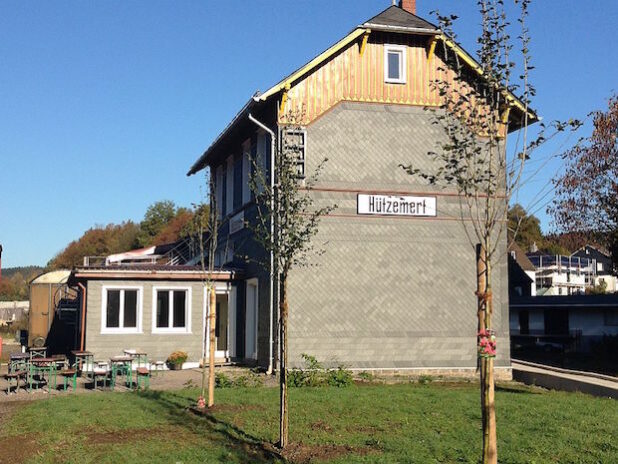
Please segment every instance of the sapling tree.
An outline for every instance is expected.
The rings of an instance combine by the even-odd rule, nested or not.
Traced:
[[[494,390],[494,361],[496,354],[496,341],[492,323],[493,306],[492,289],[492,268],[505,251],[504,240],[509,200],[520,184],[526,161],[539,146],[559,133],[579,125],[576,120],[565,123],[540,124],[538,132],[532,139],[528,134],[528,126],[538,119],[529,107],[536,92],[529,79],[531,65],[529,49],[530,39],[526,21],[530,0],[513,0],[519,9],[519,58],[521,69],[518,80],[512,78],[517,69],[513,58],[515,39],[511,38],[504,0],[479,0],[477,4],[482,18],[477,63],[471,62],[457,45],[453,27],[455,16],[443,16],[436,12],[443,33],[436,48],[440,79],[431,83],[440,95],[441,105],[433,110],[433,122],[443,130],[444,137],[437,145],[436,150],[428,154],[435,164],[432,173],[407,163],[401,166],[409,174],[436,186],[457,190],[459,201],[459,218],[466,235],[476,255],[477,317],[478,325],[477,348],[480,377],[483,441],[482,463],[497,463],[497,441]],[[512,155],[507,157],[506,138],[510,126],[520,129]],[[522,96],[515,100],[514,91]]]
[[[279,318],[278,323],[280,399],[280,437],[278,445],[282,449],[288,445],[288,394],[287,390],[288,358],[288,318],[289,314],[288,291],[288,279],[292,269],[308,265],[310,255],[321,250],[316,250],[311,239],[318,233],[319,219],[333,210],[335,205],[316,207],[310,191],[318,179],[326,159],[319,163],[315,171],[305,178],[303,171],[304,149],[300,124],[302,120],[302,110],[291,110],[286,115],[287,125],[280,130],[280,136],[274,145],[274,189],[270,186],[262,163],[254,161],[254,172],[250,177],[250,187],[255,196],[258,206],[256,223],[252,225],[257,241],[269,252],[273,254],[273,270],[265,263],[268,272],[273,272],[279,284]],[[275,225],[271,229],[271,219]]]
[[[198,407],[202,408],[206,406],[210,408],[214,405],[215,376],[214,372],[215,364],[215,334],[216,312],[216,293],[215,284],[212,278],[215,270],[215,253],[217,248],[218,214],[216,199],[214,192],[214,180],[211,172],[206,171],[206,183],[208,185],[210,205],[197,205],[194,217],[194,232],[197,236],[199,247],[204,297],[208,299],[208,311],[204,327],[205,327],[202,366],[201,393],[198,403]],[[204,401],[206,390],[206,355],[208,351],[208,391],[207,402]]]

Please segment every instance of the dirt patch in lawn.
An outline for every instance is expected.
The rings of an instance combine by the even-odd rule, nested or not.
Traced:
[[[19,464],[27,461],[36,451],[36,437],[30,433],[25,435],[21,435],[5,437],[0,438],[0,463],[12,463]],[[5,425],[20,406],[29,402],[23,401],[14,401],[12,402],[4,402],[0,403],[0,429],[4,435],[7,431]]]
[[[37,442],[36,436],[31,434],[22,435],[0,438],[0,463],[22,464],[35,454]]]
[[[338,445],[332,444],[314,445],[301,443],[290,443],[284,451],[278,453],[289,462],[296,464],[307,464],[330,460],[350,454],[361,456],[376,452],[374,449],[367,447],[354,447],[347,445]]]

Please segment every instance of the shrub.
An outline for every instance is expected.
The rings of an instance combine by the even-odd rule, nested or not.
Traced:
[[[229,388],[233,386],[233,382],[225,373],[221,372],[217,372],[216,374],[215,372],[215,387],[218,388]]]
[[[303,353],[301,356],[305,365],[305,369],[291,369],[288,373],[288,385],[292,387],[317,387],[326,385],[338,387],[346,387],[353,384],[353,377],[350,371],[341,366],[336,369],[324,369],[323,365],[318,361],[316,357]]]
[[[183,364],[188,359],[188,355],[186,352],[182,351],[175,351],[169,355],[166,361],[168,364],[172,364],[176,365],[179,364]]]
[[[352,373],[343,366],[339,365],[336,369],[327,371],[327,382],[329,386],[340,387],[347,387],[353,385],[353,378]]]
[[[259,387],[263,385],[263,380],[259,375],[255,373],[250,371],[248,374],[239,376],[233,382],[234,387]]]

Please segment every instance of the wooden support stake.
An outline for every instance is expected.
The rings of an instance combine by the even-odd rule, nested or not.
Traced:
[[[216,312],[216,292],[213,284],[210,289],[209,319],[209,372],[208,395],[208,407],[214,406],[215,371],[215,334]]]

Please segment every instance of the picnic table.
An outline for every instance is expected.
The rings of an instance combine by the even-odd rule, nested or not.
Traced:
[[[117,356],[110,358],[111,372],[111,385],[113,389],[115,387],[116,379],[118,375],[125,375],[125,381],[128,385],[132,385],[132,367],[133,357],[129,355],[125,355],[123,356]]]
[[[53,387],[56,388],[56,378],[57,364],[66,362],[64,360],[57,358],[43,358],[39,357],[30,360],[30,367],[28,375],[28,391],[31,392],[35,374],[43,377],[47,374],[46,382],[48,386],[48,391],[50,386],[52,386],[52,378],[53,380]]]
[[[147,364],[147,353],[143,351],[139,350],[127,349],[125,350],[124,351],[125,355],[130,356],[131,356],[133,360],[137,362],[137,367],[140,367],[143,363],[146,368]]]
[[[93,367],[93,360],[94,356],[92,352],[88,351],[80,350],[74,350],[70,352],[75,357],[75,366],[81,374],[84,370],[83,366],[85,365],[87,370],[89,364]]]

